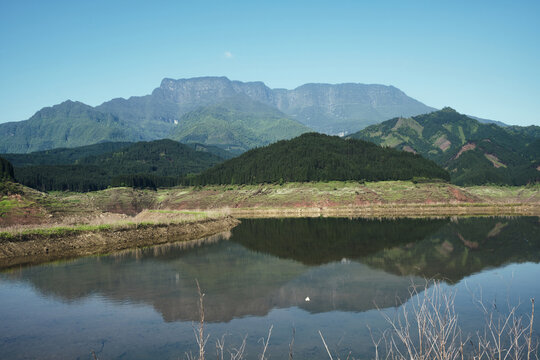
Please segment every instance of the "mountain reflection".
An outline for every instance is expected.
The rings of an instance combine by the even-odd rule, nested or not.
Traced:
[[[208,322],[223,322],[246,316],[264,316],[273,308],[300,307],[310,312],[343,311],[364,311],[380,307],[394,306],[407,299],[411,281],[422,283],[424,277],[439,277],[453,282],[478,271],[507,263],[540,260],[539,218],[485,218],[450,220],[404,219],[398,220],[332,219],[280,219],[246,220],[231,232],[194,242],[180,243],[122,252],[107,256],[82,258],[75,260],[8,271],[0,275],[0,280],[29,282],[44,295],[71,302],[95,295],[114,301],[151,304],[167,321],[196,321],[198,317],[196,278],[205,292],[205,315]]]

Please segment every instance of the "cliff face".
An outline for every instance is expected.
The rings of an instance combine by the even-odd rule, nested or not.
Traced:
[[[242,124],[239,129],[236,122],[227,120],[220,129],[221,134],[234,134],[232,144],[220,137],[219,142],[207,144],[237,147],[246,150],[246,143],[258,146],[274,141],[292,137],[309,130],[330,134],[348,134],[396,116],[411,116],[429,112],[433,109],[411,98],[392,86],[357,84],[306,84],[292,90],[270,88],[261,82],[248,82],[232,81],[225,77],[200,77],[177,80],[166,78],[150,95],[113,99],[95,107],[71,101],[42,109],[29,119],[24,121],[0,124],[0,153],[22,153],[64,147],[82,146],[108,141],[144,141],[168,138],[179,133],[185,138],[191,138],[191,128],[183,120],[195,120],[198,126],[195,137],[199,139],[213,138],[207,129],[216,129],[214,117],[210,121],[202,115],[205,108],[226,105],[223,114],[241,113],[249,125]],[[268,133],[269,127],[276,136],[261,138],[258,133]],[[273,112],[272,121],[268,123],[268,114]],[[261,111],[263,105],[269,108]]]
[[[339,84],[306,84],[292,90],[280,89],[271,89],[261,82],[249,82],[231,81],[224,77],[205,77],[201,78],[175,80],[171,79],[164,79],[159,88],[155,89],[152,95],[161,99],[173,102],[183,107],[207,104],[239,95],[244,95],[255,101],[270,105],[274,107],[314,130],[325,133],[336,134],[341,132],[350,133],[361,129],[368,125],[380,122],[396,116],[411,116],[430,112],[436,110],[409,97],[398,89],[392,86],[360,84],[355,83]]]

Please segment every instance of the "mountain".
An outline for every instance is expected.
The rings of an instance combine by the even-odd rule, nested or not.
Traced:
[[[519,185],[538,181],[540,177],[540,149],[539,126],[523,127],[512,126],[503,128],[493,124],[483,124],[450,108],[444,108],[442,110],[409,118],[396,118],[369,127],[351,135],[350,138],[367,140],[383,146],[387,146],[423,155],[449,170],[454,183],[465,185],[492,183]]]
[[[335,85],[327,84],[305,84],[293,90],[275,90],[273,101],[277,108],[293,118],[319,132],[330,134],[348,134],[396,116],[411,116],[430,112],[435,110],[408,96],[396,87],[373,84],[344,83]]]
[[[15,167],[15,177],[20,183],[43,191],[56,190],[87,191],[99,190],[111,185],[116,186],[129,186],[154,188],[160,186],[173,186],[179,183],[181,177],[186,175],[203,171],[224,160],[220,157],[211,153],[208,149],[200,151],[190,146],[166,139],[149,142],[138,142],[113,151],[80,158],[70,164]],[[42,159],[44,156],[38,153]]]
[[[132,98],[125,102],[126,106],[132,108],[142,103],[152,102],[152,104],[163,102],[176,103],[181,113],[191,111],[194,107],[208,105],[226,99],[244,95],[255,101],[274,107],[294,119],[316,131],[330,134],[347,133],[359,130],[368,125],[376,123],[398,115],[409,116],[430,112],[436,110],[409,97],[393,86],[359,84],[355,83],[337,84],[306,84],[292,90],[280,89],[271,89],[261,82],[249,82],[231,81],[225,77],[203,77],[190,79],[164,79],[159,88],[152,93],[152,101],[146,97]],[[166,112],[152,118],[160,117],[170,122],[179,119],[170,117]],[[111,105],[107,103],[103,105],[109,109]],[[122,100],[117,100],[117,106]]]
[[[0,158],[0,180],[13,180],[14,178],[14,170],[12,164],[7,160],[1,157]]]
[[[397,88],[390,86],[358,84],[306,84],[292,90],[280,89],[271,89],[261,82],[248,82],[232,81],[224,77],[202,77],[189,79],[163,79],[159,87],[148,95],[113,99],[95,107],[71,101],[42,109],[29,119],[24,121],[0,124],[0,153],[24,153],[62,147],[74,147],[114,141],[131,142],[161,139],[169,136],[205,139],[205,144],[214,139],[220,144],[235,141],[234,146],[243,150],[247,146],[257,146],[281,139],[281,134],[288,133],[287,139],[306,131],[306,127],[329,134],[348,133],[395,116],[410,116],[432,111],[433,109],[407,96]],[[214,129],[216,113],[235,114],[243,118],[241,127],[227,119],[218,123],[226,134],[216,139]],[[269,130],[271,134],[267,137],[257,138]],[[253,121],[253,126],[244,126]],[[277,121],[273,125],[266,121]]]
[[[403,180],[418,177],[449,179],[448,173],[433,162],[425,159],[418,155],[380,147],[372,143],[353,139],[347,140],[335,136],[331,136],[315,133],[307,133],[291,140],[283,140],[265,147],[253,149],[237,157],[216,166],[195,177],[188,179],[191,184],[269,183],[273,182],[347,180]]]
[[[218,145],[223,148],[242,152],[258,146],[263,146],[282,139],[288,139],[309,131],[307,127],[289,119],[285,114],[272,107],[252,100],[246,96],[227,99],[217,104],[199,108],[182,116],[179,122],[183,125],[169,134],[170,138],[186,143],[193,142]]]
[[[232,81],[225,77],[202,77],[198,78],[176,80],[167,78],[162,81],[160,87],[154,90],[151,95],[126,99],[116,99],[98,106],[98,110],[111,113],[123,119],[132,119],[138,122],[154,124],[156,136],[163,136],[177,122],[181,125],[181,116],[198,108],[219,103],[227,99],[247,97],[254,101],[271,106],[316,131],[333,134],[354,132],[367,126],[398,115],[409,116],[430,112],[436,110],[409,97],[393,86],[358,84],[354,83],[338,84],[306,84],[292,90],[280,89],[271,89],[261,82],[248,82]]]
[[[124,122],[114,115],[102,113],[85,104],[68,100],[52,107],[43,108],[26,121],[0,124],[0,153],[22,153],[62,147],[75,147],[107,141],[136,141],[140,139],[136,132]]]
[[[494,120],[486,119],[481,118],[470,115],[467,115],[467,116],[480,122],[481,123],[493,124],[497,125],[501,127],[508,127],[509,125],[503,122]]]

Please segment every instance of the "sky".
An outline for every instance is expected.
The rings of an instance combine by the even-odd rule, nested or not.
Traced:
[[[226,76],[232,80],[262,81],[272,88],[294,88],[305,83],[340,83],[347,82],[392,85],[427,105],[438,108],[449,106],[463,113],[516,125],[540,125],[540,1],[383,0],[327,1],[203,1],[124,1],[120,0],[64,1],[0,0],[0,122],[26,120],[40,109],[69,99],[95,106],[114,98],[147,95],[166,77],[178,79],[202,76]]]

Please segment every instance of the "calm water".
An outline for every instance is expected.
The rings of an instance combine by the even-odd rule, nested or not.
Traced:
[[[101,359],[178,359],[196,348],[193,326],[198,317],[195,278],[199,282],[205,294],[206,331],[211,335],[207,346],[208,358],[214,358],[215,340],[225,334],[226,347],[238,346],[243,336],[247,336],[247,358],[256,358],[262,346],[259,341],[273,324],[269,350],[271,359],[287,358],[293,327],[295,331],[294,358],[327,359],[318,331],[323,332],[330,348],[344,359],[351,350],[355,357],[370,357],[373,351],[367,326],[377,329],[387,327],[380,311],[392,314],[403,303],[410,300],[409,289],[412,282],[423,283],[426,277],[444,280],[444,286],[457,290],[456,304],[462,328],[473,333],[484,320],[472,298],[481,295],[486,303],[496,303],[499,310],[521,302],[519,309],[525,313],[530,310],[529,297],[540,298],[540,224],[538,218],[497,218],[426,220],[358,220],[322,219],[303,219],[245,220],[232,232],[194,242],[162,246],[9,270],[0,273],[0,359],[92,359],[91,350]],[[540,331],[537,320],[535,330]]]

